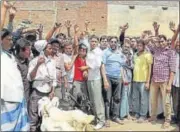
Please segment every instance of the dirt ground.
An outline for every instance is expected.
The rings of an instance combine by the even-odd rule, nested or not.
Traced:
[[[176,125],[172,125],[167,129],[163,129],[161,128],[163,121],[164,120],[158,120],[158,122],[154,125],[148,122],[146,123],[140,123],[142,124],[137,123],[134,121],[130,121],[126,120],[124,125],[120,125],[116,123],[112,122],[111,123],[111,127],[107,128],[106,127],[98,131],[178,131],[178,127]]]

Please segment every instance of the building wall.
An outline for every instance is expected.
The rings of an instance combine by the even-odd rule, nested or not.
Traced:
[[[120,31],[119,30],[119,26],[124,24],[128,22],[129,24],[129,29],[128,29],[126,34],[130,36],[137,36],[141,35],[142,31],[146,29],[154,31],[153,30],[152,22],[156,21],[160,23],[160,27],[159,32],[169,37],[172,37],[172,33],[169,29],[169,23],[170,21],[174,21],[177,25],[179,22],[179,7],[178,2],[168,2],[164,1],[166,2],[149,2],[151,3],[145,2],[136,2],[132,3],[126,2],[109,2],[108,5],[108,26],[107,24],[108,29],[107,30],[108,34],[118,35]],[[134,5],[136,9],[129,9],[129,5]],[[162,7],[168,7],[168,10],[162,10]]]
[[[36,27],[40,23],[44,25],[44,32],[47,33],[47,31],[51,29],[53,25],[56,21],[64,24],[65,20],[71,20],[73,25],[78,24],[83,31],[84,29],[84,21],[87,20],[91,21],[90,27],[90,31],[98,35],[106,34],[113,35],[118,35],[119,33],[118,27],[128,22],[129,24],[129,28],[126,35],[135,36],[141,34],[142,30],[147,29],[152,29],[152,22],[155,21],[161,23],[160,32],[166,34],[168,37],[173,35],[168,28],[169,21],[174,21],[177,25],[179,18],[179,2],[157,1],[145,1],[107,1],[88,1],[20,1],[16,2],[15,6],[16,6],[18,11],[14,23],[15,27],[24,19],[29,19],[33,21],[32,27]],[[130,11],[129,5],[135,5],[135,9]],[[164,11],[162,10],[162,6],[168,6],[168,10]],[[65,27],[63,27],[62,32],[66,33]],[[73,31],[73,26],[70,30]]]
[[[73,25],[78,24],[80,27],[80,29],[84,30],[84,24],[85,20],[89,20],[91,22],[89,28],[90,26],[90,31],[93,31],[93,33],[99,34],[103,33],[106,34],[107,28],[107,5],[106,1],[100,2],[102,1],[74,1],[76,2],[70,1],[23,1],[19,1],[14,5],[16,6],[18,11],[15,20],[15,24],[14,22],[15,28],[22,20],[23,19],[28,19],[32,21],[33,21],[32,27],[37,27],[38,24],[43,24],[45,28],[44,29],[45,33],[52,28],[52,27],[55,22],[59,22],[63,24],[64,24],[66,20],[71,20],[72,24]],[[65,27],[63,25],[62,32],[66,33],[67,32]],[[73,26],[71,30],[73,34]],[[7,19],[6,22],[7,24]]]

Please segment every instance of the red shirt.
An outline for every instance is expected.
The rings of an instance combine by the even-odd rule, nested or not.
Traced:
[[[77,57],[74,63],[75,68],[74,69],[74,80],[77,81],[84,81],[83,74],[83,73],[79,68],[79,67],[86,66],[86,62],[85,59],[83,59],[79,57]]]

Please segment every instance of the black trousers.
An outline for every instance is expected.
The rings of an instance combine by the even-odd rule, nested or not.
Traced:
[[[110,88],[107,88],[109,89],[103,91],[103,95],[105,104],[105,111],[106,119],[110,119],[110,114],[112,111],[112,117],[113,119],[118,118],[119,118],[120,106],[120,99],[121,87],[122,83],[121,83],[120,79],[108,77],[107,76],[108,80],[109,84],[110,84]]]

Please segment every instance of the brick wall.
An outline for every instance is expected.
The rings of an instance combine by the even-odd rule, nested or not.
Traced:
[[[106,1],[102,2],[98,1],[74,1],[76,2],[70,1],[27,1],[19,2],[21,1],[17,2],[16,2],[15,6],[17,7],[18,12],[15,19],[15,24],[14,22],[15,28],[22,20],[23,19],[29,19],[33,21],[32,27],[36,27],[36,26],[41,23],[45,26],[44,30],[45,34],[48,30],[50,30],[53,25],[56,21],[59,22],[63,23],[63,25],[66,20],[70,20],[72,21],[72,25],[77,24],[80,26],[80,29],[84,30],[84,24],[85,20],[89,20],[91,22],[90,27],[89,25],[91,32],[94,28],[96,34],[102,34],[100,33],[106,34],[107,28],[107,6]],[[62,32],[66,33],[66,29],[67,28],[63,27]],[[73,26],[71,30],[73,34]]]

